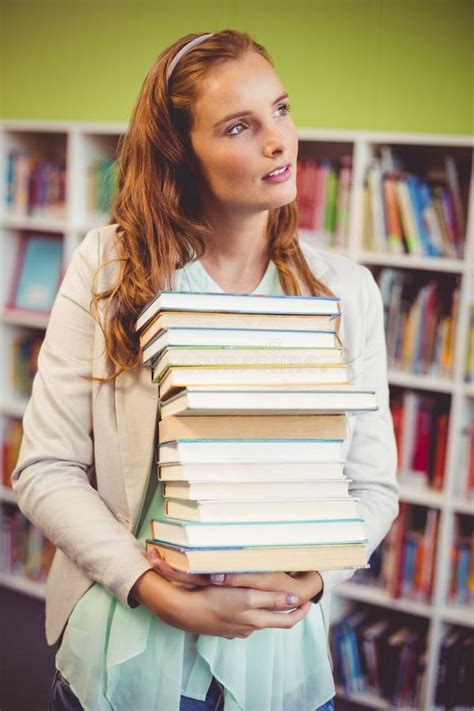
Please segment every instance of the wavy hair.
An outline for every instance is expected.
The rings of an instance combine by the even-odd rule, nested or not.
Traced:
[[[191,144],[192,109],[205,76],[212,68],[229,60],[235,60],[250,51],[259,53],[273,66],[272,60],[266,49],[246,33],[234,30],[224,30],[213,34],[178,61],[168,84],[166,77],[168,68],[178,51],[199,34],[190,34],[183,37],[162,52],[154,62],[143,82],[127,131],[120,139],[117,150],[118,188],[110,224],[117,224],[118,269],[115,283],[101,291],[93,291],[92,308],[97,318],[101,306],[106,350],[115,371],[111,378],[140,363],[139,343],[134,326],[138,314],[143,307],[159,290],[171,288],[173,272],[193,259],[202,257],[211,231],[200,219],[196,186],[199,176],[199,168]],[[278,270],[283,293],[333,296],[332,292],[312,274],[299,245],[297,233],[298,215],[297,206],[294,202],[270,211],[267,227],[270,255]]]

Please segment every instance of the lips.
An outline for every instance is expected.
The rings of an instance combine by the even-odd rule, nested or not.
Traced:
[[[290,168],[291,164],[289,162],[288,164],[284,164],[274,168],[262,178],[264,180],[271,177],[275,177],[285,172],[286,169]]]

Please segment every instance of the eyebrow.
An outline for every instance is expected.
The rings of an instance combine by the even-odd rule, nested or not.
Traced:
[[[221,119],[215,124],[215,128],[228,121],[237,118],[241,118],[252,113],[252,110],[244,110],[228,115]],[[285,99],[288,99],[289,97],[288,93],[284,93],[275,100],[272,105],[274,105]]]

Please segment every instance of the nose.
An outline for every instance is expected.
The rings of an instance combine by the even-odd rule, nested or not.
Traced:
[[[263,145],[263,150],[266,157],[272,157],[283,153],[285,149],[285,140],[283,134],[278,130],[274,127],[270,127],[265,133]]]

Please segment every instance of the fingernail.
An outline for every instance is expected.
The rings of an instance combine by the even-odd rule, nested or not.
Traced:
[[[298,600],[298,596],[294,594],[287,594],[286,597],[286,601],[288,605],[293,605],[297,604]]]
[[[218,584],[223,583],[225,579],[225,575],[223,574],[211,574],[210,578],[213,583]]]

